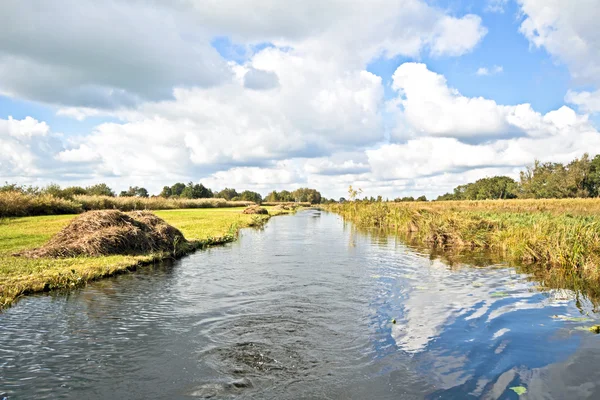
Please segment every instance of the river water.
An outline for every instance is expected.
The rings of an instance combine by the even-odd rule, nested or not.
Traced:
[[[29,296],[0,315],[0,399],[172,399],[217,398],[304,399],[519,398],[518,391],[527,390],[521,397],[550,399],[600,398],[600,337],[582,329],[599,322],[589,301],[568,290],[539,290],[539,284],[505,265],[480,268],[464,265],[451,267],[414,250],[392,237],[359,232],[336,215],[312,210],[272,219],[263,230],[244,230],[238,242],[196,253],[174,263],[145,268],[139,272],[100,281],[68,294]]]

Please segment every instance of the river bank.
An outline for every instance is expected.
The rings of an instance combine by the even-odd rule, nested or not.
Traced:
[[[172,257],[172,254],[157,253],[140,256],[120,256],[31,259],[13,256],[14,253],[35,248],[41,246],[70,222],[76,215],[61,215],[15,218],[0,220],[0,309],[11,305],[22,295],[45,291],[75,288],[93,280],[125,272]],[[235,240],[241,228],[264,225],[271,216],[286,214],[293,211],[269,208],[269,215],[242,215],[243,208],[211,209],[187,209],[154,211],[156,215],[180,230],[190,242],[188,253],[207,246],[223,244]]]
[[[600,199],[576,199],[572,200],[523,200],[396,203],[374,202],[350,202],[325,206],[327,210],[337,213],[359,226],[390,229],[403,236],[405,240],[426,244],[431,248],[447,251],[458,251],[484,249],[508,261],[523,264],[535,264],[569,273],[576,273],[587,279],[597,281],[600,277]]]

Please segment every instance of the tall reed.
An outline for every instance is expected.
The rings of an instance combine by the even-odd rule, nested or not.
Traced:
[[[0,193],[0,218],[47,215],[74,214],[92,210],[115,209],[123,211],[144,210],[163,210],[176,209],[244,207],[255,203],[247,201],[228,201],[224,199],[209,198],[205,199],[169,199],[158,197],[149,198],[127,197],[92,196],[75,196],[72,200],[59,198],[49,195],[36,195],[9,191]]]
[[[360,226],[390,228],[413,239],[438,249],[486,249],[499,254],[509,260],[532,264],[537,263],[551,267],[562,268],[579,272],[587,277],[596,279],[600,276],[600,200],[595,199],[561,201],[555,200],[500,201],[482,202],[416,203],[377,203],[351,202],[327,206],[330,210],[338,213]]]

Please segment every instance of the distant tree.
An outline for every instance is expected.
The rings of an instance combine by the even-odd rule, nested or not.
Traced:
[[[128,190],[126,191],[121,191],[119,195],[121,197],[141,197],[145,198],[149,197],[148,191],[145,188],[141,187],[136,187],[138,186],[132,187],[130,186]]]
[[[71,199],[75,196],[81,195],[85,195],[87,192],[85,188],[78,186],[69,186],[71,187],[67,187],[62,190],[62,194],[64,198],[71,198]]]
[[[251,201],[256,203],[259,204],[262,202],[262,197],[259,193],[247,190],[245,190],[239,195],[240,200],[245,201]]]
[[[280,200],[278,193],[276,191],[272,191],[265,197],[264,201],[267,202],[279,202]]]
[[[416,201],[425,202],[427,201],[427,199],[425,195],[423,195],[419,197],[416,200]]]
[[[321,194],[317,190],[308,188],[300,188],[291,193],[295,202],[308,202],[312,204],[319,204],[321,201]]]
[[[183,183],[175,183],[175,184],[171,186],[171,196],[177,196],[177,197],[181,196],[181,195],[186,187],[187,186]]]
[[[109,187],[104,183],[100,183],[100,184],[93,185],[86,188],[86,194],[96,196],[108,196],[113,197],[116,195],[115,194],[111,188]]]
[[[192,199],[205,198],[212,198],[213,194],[211,190],[206,188],[201,184],[194,184],[193,182],[189,182],[188,184],[181,193],[179,197]]]
[[[215,197],[220,198],[222,198],[229,201],[233,199],[235,197],[239,196],[239,195],[235,189],[231,188],[226,188],[221,191],[217,193]]]
[[[291,202],[295,201],[294,197],[293,197],[292,193],[286,190],[283,190],[278,193],[277,192],[278,201],[285,202]]]
[[[172,192],[171,187],[167,186],[164,186],[162,190],[159,195],[161,197],[168,198],[172,196]]]
[[[589,197],[600,197],[600,154],[594,157],[591,161],[589,165],[589,172],[585,183]]]

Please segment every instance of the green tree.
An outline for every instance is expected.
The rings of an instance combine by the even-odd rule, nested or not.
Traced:
[[[185,198],[193,199],[204,198],[212,198],[213,194],[211,190],[205,187],[201,184],[194,184],[193,182],[189,182],[187,186],[183,190],[180,195],[180,197]]]
[[[217,193],[215,197],[224,199],[230,201],[235,197],[239,196],[239,195],[235,189],[231,188],[226,188],[221,191]]]
[[[162,190],[159,195],[161,197],[168,198],[172,196],[172,192],[171,187],[167,186],[164,186]]]
[[[109,186],[104,183],[100,183],[100,184],[93,185],[86,188],[86,194],[94,196],[108,196],[113,197],[116,195],[113,191]]]
[[[175,196],[177,197],[181,196],[186,187],[187,186],[183,183],[175,183],[175,184],[171,186],[171,196]]]
[[[251,201],[259,205],[262,201],[262,197],[259,193],[247,190],[245,190],[239,195],[240,200],[245,201]]]

